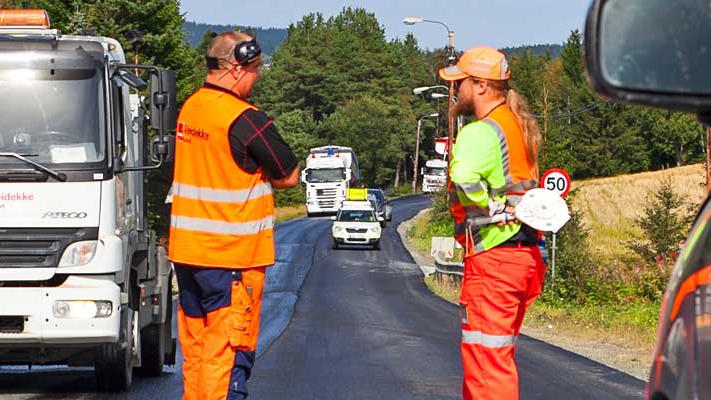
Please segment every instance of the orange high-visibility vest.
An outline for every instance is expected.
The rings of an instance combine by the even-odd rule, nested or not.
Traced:
[[[496,154],[471,154],[471,157],[501,157],[496,163],[501,165],[503,181],[495,182],[484,180],[471,184],[457,185],[450,181],[448,185],[450,204],[450,211],[455,221],[455,238],[465,249],[467,255],[474,255],[490,249],[509,239],[517,233],[513,232],[506,237],[500,233],[504,228],[493,225],[480,226],[473,222],[479,217],[486,216],[483,209],[476,206],[465,207],[460,202],[457,192],[469,190],[478,191],[487,190],[490,198],[499,198],[505,195],[505,203],[516,206],[523,196],[525,192],[537,186],[537,172],[532,161],[528,157],[522,130],[515,116],[508,106],[504,104],[496,108],[485,118],[474,123],[489,127],[498,137],[500,151]]]
[[[226,92],[204,87],[190,97],[183,106],[178,121],[169,249],[169,258],[172,262],[194,266],[239,269],[274,265],[274,249],[273,232],[275,213],[272,187],[260,168],[256,173],[249,173],[240,168],[234,160],[229,143],[229,130],[234,121],[247,109],[257,109],[250,104]]]

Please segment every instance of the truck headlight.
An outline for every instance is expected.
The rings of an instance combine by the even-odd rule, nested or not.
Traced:
[[[98,245],[98,241],[83,241],[74,243],[67,247],[63,254],[58,267],[69,267],[86,265],[91,262],[95,255]]]
[[[112,302],[110,301],[61,300],[53,302],[52,310],[54,318],[61,319],[81,319],[104,318],[109,318],[112,314]]]

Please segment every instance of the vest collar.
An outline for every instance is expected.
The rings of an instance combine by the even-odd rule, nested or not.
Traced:
[[[203,84],[203,88],[204,88],[221,92],[228,94],[240,100],[252,104],[247,100],[242,98],[233,92],[221,86],[216,85],[211,83],[206,82]]]

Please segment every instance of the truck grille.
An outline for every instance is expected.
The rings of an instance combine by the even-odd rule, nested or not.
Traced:
[[[337,193],[337,189],[317,189],[316,192],[318,196],[331,196],[335,197]]]
[[[366,228],[346,228],[346,231],[349,233],[360,233],[360,234],[368,232]]]
[[[72,243],[85,240],[96,240],[98,236],[98,228],[0,228],[0,268],[52,268],[57,267],[64,250]]]
[[[0,316],[0,333],[9,333],[16,334],[24,332],[24,317],[20,316]]]

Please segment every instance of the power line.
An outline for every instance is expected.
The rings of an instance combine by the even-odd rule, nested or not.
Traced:
[[[538,119],[542,119],[546,118],[551,119],[567,118],[589,112],[594,110],[600,107],[608,101],[598,101],[600,102],[593,103],[581,109],[570,112],[552,115],[546,117],[546,116],[531,114],[528,115],[532,117]]]

